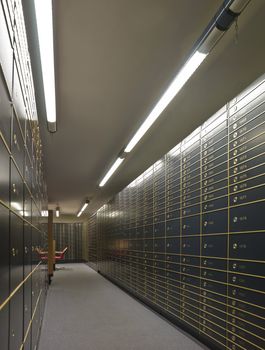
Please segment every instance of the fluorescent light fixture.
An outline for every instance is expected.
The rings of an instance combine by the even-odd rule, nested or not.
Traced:
[[[56,110],[55,87],[54,64],[54,56],[53,33],[53,21],[52,4],[52,0],[34,0],[38,34],[40,53],[41,58],[42,76],[43,80],[45,101],[47,117],[49,131],[56,132]]]
[[[81,210],[83,212],[86,208],[88,205],[87,201],[83,206]]]
[[[83,212],[86,208],[88,206],[89,200],[86,200],[85,204],[83,206],[79,212],[78,211],[77,217],[80,217]]]
[[[59,217],[60,215],[60,211],[58,206],[56,209],[56,217]]]
[[[41,216],[44,217],[48,217],[48,210],[45,210],[41,211]]]
[[[159,100],[148,116],[133,137],[126,147],[125,150],[127,153],[131,151],[143,136],[156,120],[177,94],[200,65],[206,57],[208,53],[203,53],[196,51],[187,62],[176,76],[165,92]]]
[[[103,187],[109,179],[117,169],[123,161],[125,159],[123,158],[118,157],[117,159],[111,167],[98,186]]]

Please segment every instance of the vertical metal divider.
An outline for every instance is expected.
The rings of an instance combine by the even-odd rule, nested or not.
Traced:
[[[126,273],[124,272],[126,271],[125,266],[124,244],[127,234],[127,221],[124,217],[123,219],[122,211],[121,209],[125,207],[124,198],[124,191],[119,193],[121,198],[119,202],[118,210],[119,220],[119,224],[122,229],[121,236],[121,269],[122,275],[126,285],[128,286],[127,277]]]
[[[165,252],[166,246],[166,238],[165,240],[166,233],[165,229],[166,223],[166,214],[167,216],[166,207],[166,197],[167,179],[167,175],[166,171],[167,167],[167,157],[166,153],[163,157],[164,165],[164,175],[163,173],[164,181],[164,207],[163,212],[164,210],[164,227],[163,232],[164,244],[164,248],[162,256],[163,256],[163,265],[162,263],[163,269],[163,287],[164,301],[166,309],[167,311],[168,309],[168,296],[167,292],[166,273],[167,273],[166,256]]]
[[[30,272],[32,272],[32,243],[33,237],[32,226],[30,226],[30,245],[29,249],[30,257],[30,266],[31,264]],[[32,296],[33,284],[33,278],[31,275],[30,280],[30,289],[31,293],[30,300],[30,304],[31,316],[32,318],[33,308]],[[46,285],[46,294],[48,290],[48,262],[46,262],[46,276],[47,280]],[[30,346],[32,346],[32,329],[30,329]],[[32,202],[31,204],[31,211],[32,209]]]
[[[129,289],[132,289],[132,282],[131,261],[131,239],[132,233],[135,229],[136,216],[135,209],[133,205],[133,201],[132,190],[130,187],[127,187],[127,190],[125,198],[126,199],[125,204],[129,209],[127,210],[132,211],[132,213],[129,217],[129,228],[127,232],[126,239],[126,264],[127,278]],[[124,208],[123,206],[122,211],[124,211],[125,207]],[[129,214],[124,214],[127,215]]]
[[[139,221],[141,224],[141,216],[143,216],[143,211],[142,211],[139,216],[138,197],[140,192],[139,185],[137,182],[136,195],[136,202],[135,204],[137,212],[137,217],[138,221],[136,223],[136,229],[134,233],[132,247],[133,255],[132,253],[133,260],[132,258],[133,265],[132,263],[133,277],[133,288],[135,292],[136,290],[136,281],[137,267],[136,252],[136,247],[135,247],[137,240],[136,240],[138,233],[139,227],[142,225],[139,225]],[[143,231],[143,227],[139,229],[141,230],[142,229]]]
[[[116,234],[117,248],[118,252],[117,257],[117,278],[120,282],[121,278],[121,232],[122,228],[120,227],[119,226],[119,219],[116,215],[116,212],[118,208],[119,198],[119,196],[116,196],[114,203],[113,217],[115,228]]]
[[[124,264],[124,260],[123,249],[125,236],[127,233],[127,228],[129,220],[128,216],[124,218],[123,217],[121,213],[121,207],[125,205],[124,202],[125,201],[124,196],[125,192],[120,192],[118,195],[118,201],[116,211],[117,209],[117,225],[119,228],[119,238],[120,246],[119,248],[120,252],[119,257],[120,255],[120,273],[121,279],[126,286],[127,284],[127,278],[125,273]]]
[[[161,298],[161,277],[160,272],[161,274],[160,265],[158,270],[157,268],[157,261],[155,264],[154,259],[154,239],[153,241],[153,273],[155,273],[156,279],[156,293],[158,297],[157,299],[158,303],[159,304],[160,304]],[[154,167],[153,165],[153,185],[156,180],[158,185],[156,188],[153,193],[153,200],[154,202],[154,197],[156,193],[156,199],[158,199],[158,195],[159,191],[158,192],[158,187],[161,183],[161,179],[158,177],[159,171],[157,173],[155,165]],[[154,215],[154,204],[153,206],[153,218],[154,222],[153,227],[153,236],[154,234],[154,226],[156,221]],[[160,218],[159,221],[157,222],[160,222]],[[159,270],[159,274],[158,272]]]
[[[22,207],[23,217],[25,217],[25,183],[26,183],[24,179],[25,179],[25,159],[26,155],[25,151],[26,147],[26,143],[24,139],[23,145],[24,149],[23,150],[23,195],[23,202]],[[23,259],[23,270],[22,275],[23,273],[23,281],[25,278],[25,271],[26,257],[26,253],[25,248],[26,250],[25,241],[25,226],[26,224],[24,220],[23,222],[22,235],[22,239]],[[23,287],[23,306],[22,319],[23,325],[22,330],[23,328],[22,339],[22,344],[24,340],[25,331],[26,333],[25,326],[25,295],[26,287],[24,282]]]
[[[96,262],[97,270],[100,271],[99,261],[99,257],[98,240],[99,239],[98,237],[101,230],[104,229],[104,225],[103,224],[105,215],[106,217],[106,212],[107,208],[105,208],[96,215],[99,217],[99,225],[97,225],[94,229],[94,234],[95,248]]]
[[[134,290],[136,293],[137,289],[137,282],[138,268],[137,249],[136,249],[138,242],[138,230],[140,229],[142,241],[142,244],[144,244],[143,233],[143,228],[144,208],[144,197],[143,186],[143,182],[142,180],[139,187],[137,186],[139,185],[137,182],[136,200],[136,204],[138,218],[140,218],[140,220],[136,224],[137,230],[135,230],[134,238],[133,243],[133,260],[134,286]],[[139,202],[138,197],[140,193],[141,195],[141,186],[142,188],[142,198],[143,196],[142,203],[142,208],[143,208],[139,216],[139,208],[138,204]],[[144,279],[144,274],[145,272],[144,270],[143,277]],[[142,220],[142,225],[141,223]]]
[[[145,225],[144,223],[145,228],[146,228],[148,221],[146,221],[146,219],[148,216],[148,197],[147,184],[146,179],[144,179],[145,197]],[[146,258],[147,258],[149,253],[150,253],[149,246],[148,249],[146,249],[145,250],[145,296],[148,300],[147,291],[147,282],[148,268],[148,264]],[[145,244],[145,248],[146,248],[146,243],[148,246],[148,228],[146,234],[146,229],[144,233]],[[141,283],[141,276],[139,279],[139,283]],[[140,264],[140,273],[141,271],[141,262]]]
[[[95,260],[96,265],[96,269],[99,270],[99,260],[98,247],[98,243],[97,245],[99,231],[102,229],[102,220],[101,215],[105,216],[105,208],[102,212],[98,213],[97,212],[97,217],[99,217],[99,225],[97,225],[93,228],[94,238],[94,247],[96,259]]]
[[[146,284],[146,297],[149,301],[150,300],[149,291],[150,293],[150,288],[148,276],[150,275],[150,271],[147,269],[150,269],[150,262],[149,257],[150,259],[151,250],[149,246],[150,239],[150,235],[152,237],[149,232],[149,221],[147,221],[147,237],[145,236],[147,239],[148,249],[146,254],[148,259],[147,259],[145,280]],[[146,198],[147,202],[146,200],[147,207],[146,205],[147,212],[146,210],[147,219],[149,215],[149,209],[150,211],[148,200],[149,195],[148,192],[148,181],[145,180],[145,184]],[[154,218],[155,217],[152,217],[152,227],[154,224],[153,222]],[[156,289],[155,291],[155,299],[156,297]],[[153,175],[152,173],[151,178],[152,180]],[[150,270],[152,271],[151,274],[155,271]],[[153,169],[152,167],[152,171],[153,173]],[[151,276],[154,277],[154,275]]]
[[[120,259],[121,273],[121,277],[124,281],[124,283],[128,288],[127,276],[125,266],[124,248],[124,244],[127,234],[128,227],[130,227],[130,214],[129,216],[127,215],[124,217],[121,210],[126,204],[126,191],[124,191],[119,193],[119,197],[118,208],[117,207],[119,222],[118,224],[120,228],[121,226],[120,241]]]
[[[135,185],[135,190],[133,186],[132,189],[129,191],[132,193],[131,202],[135,210],[135,216],[133,221],[134,229],[131,234],[130,237],[130,246],[131,252],[130,256],[131,256],[130,260],[131,268],[131,282],[132,290],[134,290],[135,279],[134,274],[135,274],[134,263],[134,242],[133,238],[136,236],[137,226],[137,208],[136,204],[137,192],[137,185]]]
[[[125,262],[124,249],[124,243],[127,235],[128,227],[130,227],[130,216],[126,215],[125,218],[122,213],[122,208],[125,207],[126,203],[126,191],[124,191],[119,193],[120,198],[118,206],[118,210],[119,224],[122,228],[120,243],[121,245],[121,271],[124,281],[125,284],[128,288],[128,285]]]
[[[97,217],[99,217],[99,225],[95,225],[97,226],[93,228],[94,232],[94,238],[96,261],[97,270],[100,271],[99,258],[98,240],[99,239],[98,237],[100,233],[101,230],[104,230],[104,223],[106,215],[107,208],[105,208],[99,213],[97,213]]]
[[[137,183],[136,182],[135,190],[131,189],[132,193],[134,192],[135,196],[135,204],[134,202],[135,210],[135,230],[133,231],[133,235],[131,235],[131,245],[130,243],[131,251],[131,278],[132,290],[135,290],[135,255],[134,251],[135,243],[134,239],[136,238],[136,234],[138,230],[138,216],[137,199],[139,190],[138,187]],[[134,188],[133,186],[132,188]]]
[[[227,182],[228,180],[227,186],[228,190],[227,197],[228,212],[227,213],[227,251],[226,270],[227,268],[226,275],[226,280],[227,284],[226,293],[226,345],[227,349],[230,349],[230,345],[228,334],[228,327],[229,317],[228,319],[229,311],[229,302],[228,304],[229,296],[229,268],[230,236],[230,128],[229,130],[230,124],[230,112],[229,114],[230,108],[230,104],[228,103],[226,104],[227,126]]]
[[[129,248],[129,259],[130,267],[129,271],[130,277],[130,286],[132,290],[134,289],[133,282],[133,265],[132,260],[133,262],[132,245],[132,239],[133,235],[132,233],[133,231],[136,235],[137,225],[137,208],[136,203],[137,199],[137,186],[135,186],[136,188],[132,187],[130,187],[129,192],[129,196],[130,204],[135,211],[135,213],[133,223],[134,229],[131,231],[130,232],[128,248]],[[135,196],[135,203],[133,200],[133,193]]]
[[[131,208],[130,201],[130,194],[129,196],[130,191],[130,187],[127,187],[127,189],[125,199],[126,209],[128,213],[126,215],[128,224],[128,228],[126,238],[126,269],[128,285],[129,289],[131,289],[131,278],[130,251],[130,241],[132,224],[132,220],[133,212]]]
[[[96,270],[99,271],[98,261],[98,257],[97,240],[98,232],[101,228],[101,220],[100,215],[102,215],[104,214],[104,210],[102,210],[101,213],[97,213],[96,216],[97,214],[98,225],[95,226],[95,228],[92,221],[92,229],[91,229],[93,233],[93,240],[94,250],[95,262]]]
[[[155,255],[154,248],[154,227],[155,223],[154,216],[155,211],[154,210],[155,190],[155,165],[153,165],[152,168],[152,179],[151,177],[152,185],[152,190],[153,188],[152,195],[152,216],[152,263],[153,267],[152,272],[153,270],[153,276],[155,276],[155,296],[157,296],[157,276],[155,267],[154,259]]]
[[[132,202],[135,210],[134,226],[134,230],[132,231],[134,234],[131,233],[130,236],[130,252],[131,250],[130,257],[130,273],[131,279],[130,277],[131,283],[131,287],[133,291],[134,289],[134,276],[133,278],[134,270],[134,257],[133,250],[132,241],[133,243],[132,237],[133,239],[136,235],[137,227],[137,220],[138,216],[137,207],[137,184],[136,183],[135,190],[133,186],[131,190],[130,188],[130,197],[134,192],[135,199],[134,204],[132,200]]]
[[[119,234],[119,246],[120,254],[119,252],[120,270],[120,277],[124,284],[127,285],[127,281],[124,266],[124,261],[123,250],[125,234],[127,234],[128,217],[123,218],[121,213],[121,209],[124,204],[124,192],[119,192],[118,197],[118,201],[116,209],[117,211],[117,223]]]
[[[136,275],[135,260],[135,246],[136,238],[138,230],[139,217],[138,203],[138,197],[139,193],[138,182],[136,185],[135,196],[135,200],[136,216],[135,229],[132,242],[131,244],[132,248],[132,284],[134,292],[135,290],[135,284],[136,278],[135,280]]]
[[[179,307],[179,318],[182,319],[182,314],[181,309],[182,297],[181,299],[182,293],[182,277],[181,279],[182,273],[181,275],[182,269],[182,234],[183,236],[182,227],[182,204],[183,198],[182,193],[183,195],[182,188],[182,173],[183,169],[182,164],[182,143],[181,141],[180,148],[180,212],[179,210],[180,216],[180,222],[179,226],[180,230],[179,234],[180,236],[180,240],[179,259],[180,266],[179,273],[179,298],[180,302]]]
[[[142,230],[140,240],[143,247],[142,250],[143,257],[145,257],[145,215],[145,194],[144,175],[142,179],[143,197],[143,211]],[[137,271],[137,276],[138,278],[139,267],[139,249],[136,249],[136,253]],[[145,261],[143,258],[143,266],[144,274],[143,278],[144,282],[145,283],[146,279],[146,267],[144,261]],[[139,237],[137,235],[136,243],[136,247],[134,248],[138,248],[139,246]],[[137,289],[138,283],[138,279],[136,281],[136,291]],[[144,290],[146,293],[145,286],[145,285],[144,286]]]
[[[119,219],[119,223],[118,224],[121,229],[120,238],[121,268],[121,275],[127,288],[129,287],[127,276],[126,258],[124,254],[124,251],[125,243],[131,223],[131,215],[126,214],[125,216],[123,213],[122,208],[128,208],[129,206],[127,207],[127,202],[126,198],[127,194],[127,190],[126,189],[121,192],[119,192],[119,199],[117,211],[119,212],[117,214]],[[127,210],[126,213],[130,213],[130,210]]]
[[[129,201],[130,207],[132,207],[135,212],[133,220],[133,229],[131,230],[130,231],[128,247],[129,253],[129,266],[130,264],[129,273],[130,287],[133,291],[134,288],[133,279],[133,260],[132,245],[133,239],[132,241],[133,235],[137,234],[136,233],[137,227],[137,208],[136,204],[137,196],[137,188],[136,186],[135,190],[133,186],[129,188]],[[133,194],[134,194],[135,200],[134,202],[133,198]]]
[[[144,201],[144,196],[143,177],[140,186],[141,187],[137,189],[136,196],[136,203],[135,205],[137,209],[140,220],[136,225],[137,225],[137,230],[135,230],[134,238],[133,243],[133,268],[135,277],[134,278],[134,290],[137,294],[138,282],[139,261],[138,258],[139,252],[137,248],[138,248],[141,243],[142,245],[142,254],[144,254]],[[140,195],[142,190],[143,199],[142,202],[142,208],[143,208],[141,212],[139,212],[139,201],[138,199],[139,193]],[[143,280],[145,280],[145,274],[144,263],[143,266]],[[139,231],[140,233],[140,238],[139,235]],[[140,232],[139,230],[140,227]]]
[[[199,141],[200,147],[200,196],[200,248],[199,269],[200,273],[199,292],[199,319],[199,334],[201,334],[201,320],[202,302],[201,304],[202,296],[202,245],[203,239],[202,241],[203,236],[203,232],[202,228],[203,222],[202,218],[203,214],[202,201],[203,196],[202,191],[202,157],[203,153],[202,148],[202,136],[203,138],[202,131],[202,127],[200,127],[200,143]]]
[[[114,212],[113,210],[114,217],[113,219],[115,224],[116,238],[118,244],[117,246],[118,250],[117,267],[117,279],[121,281],[122,281],[122,277],[121,258],[121,233],[123,229],[120,225],[119,216],[116,215],[116,213],[119,207],[120,197],[119,193],[118,196],[116,196],[114,203]]]
[[[101,226],[99,214],[97,211],[96,216],[96,220],[98,221],[98,225],[96,225],[94,229],[92,228],[94,236],[94,245],[95,255],[96,259],[95,260],[96,270],[100,270],[98,268],[98,259],[97,242],[97,232],[100,228],[100,224]],[[93,226],[93,223],[92,224]]]
[[[137,289],[137,280],[138,268],[137,249],[136,249],[138,242],[138,236],[139,228],[141,234],[142,244],[144,244],[143,233],[143,228],[144,208],[144,199],[143,180],[143,176],[142,176],[140,184],[137,182],[136,200],[136,204],[138,218],[139,220],[137,224],[136,223],[137,230],[135,231],[133,243],[133,261],[134,281],[134,290],[136,293]],[[142,210],[143,211],[139,212],[139,201],[138,199],[139,193],[140,195],[142,190]],[[143,271],[143,279],[144,277],[145,271]]]
[[[102,217],[101,221],[103,222],[103,229],[105,233],[106,231],[106,236],[110,235],[109,234],[108,227],[108,223],[106,219],[107,217],[106,213],[107,211],[107,204],[102,211]],[[108,270],[104,271],[110,274],[110,255],[108,252],[107,257],[107,264],[106,269]],[[97,225],[95,225],[94,230],[95,233]],[[96,215],[96,219],[99,215],[99,214],[98,212]],[[96,264],[97,262],[97,255],[96,257]]]
[[[166,300],[166,308],[167,312],[169,309],[168,298],[169,292],[168,287],[167,268],[167,256],[166,252],[167,234],[166,228],[167,216],[167,205],[168,201],[167,196],[168,176],[167,169],[168,155],[167,153],[164,157],[164,162],[165,162],[164,166],[165,186],[164,190],[165,192],[165,197],[164,202],[165,200],[164,207],[164,213],[165,217],[164,226],[164,250],[163,254],[164,258],[164,269],[165,267],[164,275]]]

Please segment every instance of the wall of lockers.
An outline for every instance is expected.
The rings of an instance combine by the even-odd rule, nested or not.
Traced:
[[[97,269],[97,265],[98,255],[99,254],[98,250],[98,246],[97,223],[97,215],[95,214],[89,218],[88,223],[88,263],[92,268]]]
[[[265,349],[265,171],[265,75],[250,87],[230,102],[167,154],[158,161],[107,204],[102,207],[90,220],[92,226],[89,250],[92,263],[97,262],[97,268],[104,275],[135,295],[215,349],[260,350]]]
[[[36,112],[35,100],[30,61],[28,51],[21,0],[1,0],[0,5],[0,230],[1,234],[0,255],[0,346],[2,350],[36,349],[38,337],[44,306],[47,282],[46,265],[41,263],[38,249],[47,249],[45,228],[47,225],[41,216],[41,211],[47,208],[47,191],[43,176],[42,152]]]
[[[62,251],[65,247],[69,247],[65,255],[65,259],[61,262],[79,262],[83,261],[82,252],[82,231],[83,227],[82,223],[53,223],[53,237],[56,242],[56,251]]]

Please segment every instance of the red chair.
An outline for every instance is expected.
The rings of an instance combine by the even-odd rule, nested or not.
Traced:
[[[64,259],[65,258],[65,254],[68,249],[68,247],[66,247],[62,250],[64,251],[56,251],[55,254],[55,261],[59,261]]]
[[[64,251],[55,251],[54,261],[56,262],[57,261],[63,260],[65,258],[65,254],[68,249],[68,247],[66,247],[62,250]],[[48,258],[48,252],[46,251],[41,251],[40,249],[36,248],[36,251],[39,253],[40,257],[41,260],[46,261]]]

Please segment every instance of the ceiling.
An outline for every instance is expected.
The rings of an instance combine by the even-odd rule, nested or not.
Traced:
[[[194,129],[265,71],[265,47],[263,34],[265,30],[265,2],[261,0],[252,1],[239,18],[239,35],[236,43],[234,27],[230,29],[207,58],[199,69],[189,81],[142,140],[129,155],[115,174],[103,188],[99,188],[98,184],[121,150],[125,146],[188,56],[193,45],[221,5],[223,1],[203,0],[74,0],[55,0],[54,5],[55,63],[58,130],[55,134],[48,134],[44,116],[39,112],[45,160],[45,170],[48,187],[49,205],[51,209],[59,205],[62,213],[70,215],[77,213],[86,198],[90,198],[87,214],[95,211],[108,200],[186,136]],[[39,93],[37,92],[37,105],[41,105]]]

